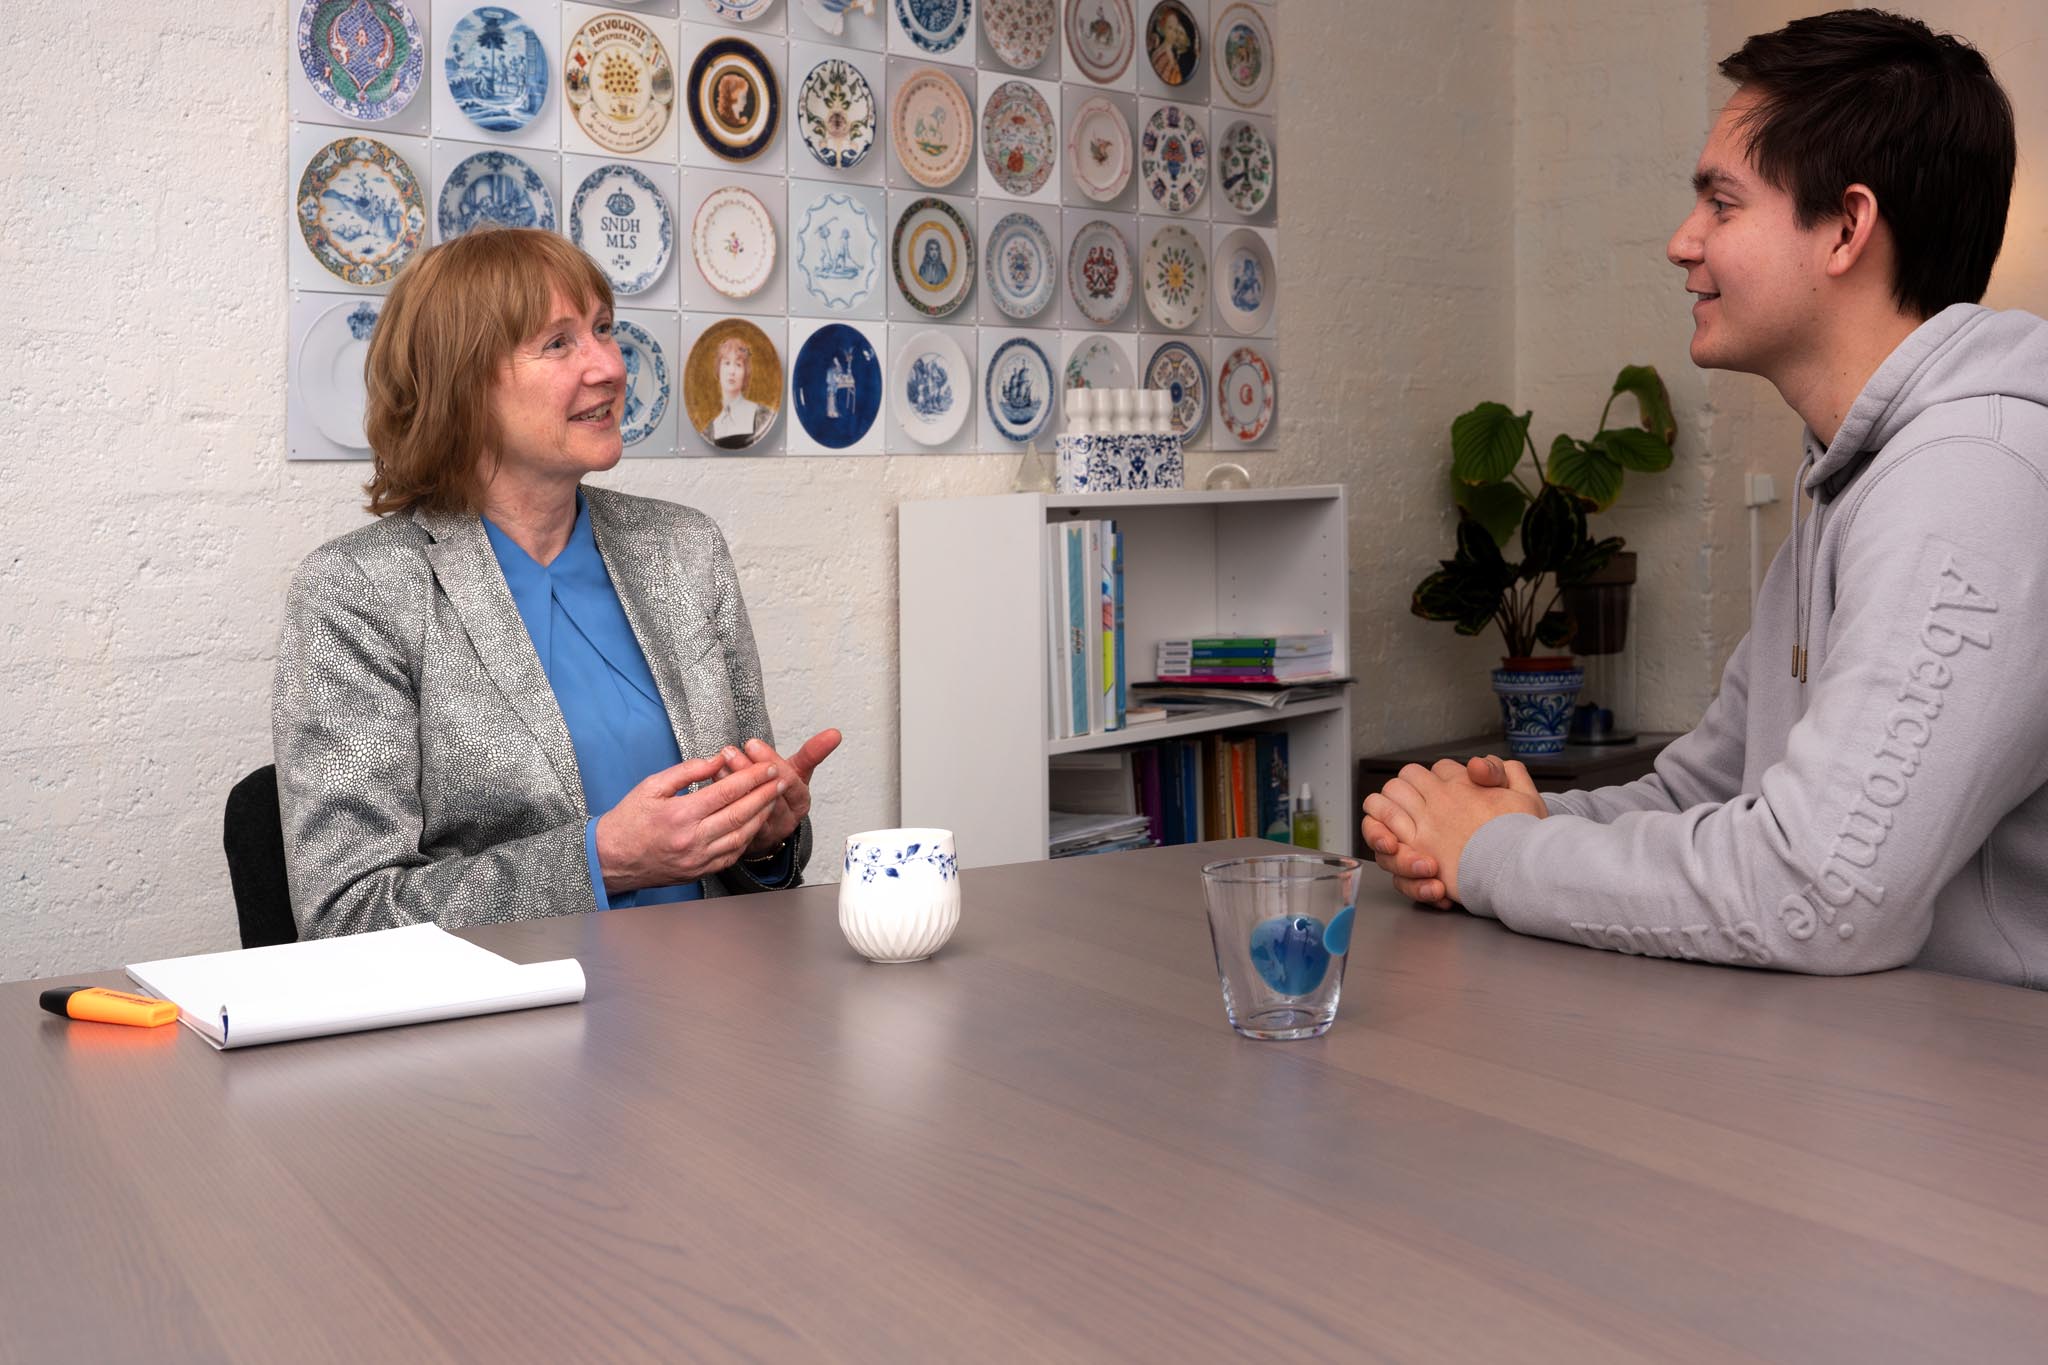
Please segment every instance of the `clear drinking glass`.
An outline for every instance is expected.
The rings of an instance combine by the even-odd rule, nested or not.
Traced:
[[[1205,865],[1202,875],[1211,935],[1227,1016],[1235,1031],[1254,1040],[1287,1040],[1321,1036],[1333,1023],[1339,999],[1362,863],[1355,859],[1331,855],[1283,854],[1232,859]]]

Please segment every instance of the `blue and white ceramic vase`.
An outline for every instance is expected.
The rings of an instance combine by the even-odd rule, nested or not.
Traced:
[[[1504,728],[1513,757],[1524,759],[1559,754],[1564,747],[1578,694],[1584,682],[1584,670],[1572,664],[1568,657],[1502,660],[1505,666],[1492,672],[1492,685],[1501,705]]]
[[[1132,434],[1087,434],[1056,437],[1055,485],[1058,493],[1081,493],[1183,488],[1184,464],[1181,438],[1174,435]]]

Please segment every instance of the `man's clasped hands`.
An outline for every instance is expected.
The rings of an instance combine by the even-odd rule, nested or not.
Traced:
[[[1488,756],[1461,762],[1445,759],[1429,767],[1412,763],[1365,800],[1362,834],[1379,867],[1391,874],[1396,888],[1412,900],[1448,909],[1459,900],[1458,868],[1465,846],[1480,826],[1496,816],[1518,812],[1542,818],[1549,812],[1523,763]]]

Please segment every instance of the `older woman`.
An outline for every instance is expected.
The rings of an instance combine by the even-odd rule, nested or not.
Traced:
[[[756,649],[728,548],[710,518],[690,508],[583,486],[583,479],[620,461],[624,365],[611,333],[612,297],[604,276],[566,239],[534,229],[472,233],[423,253],[395,283],[370,344],[367,427],[375,459],[369,506],[380,520],[322,545],[302,563],[290,591],[274,680],[274,736],[292,901],[302,936],[335,935],[426,921],[459,926],[794,885],[809,855],[809,778],[840,738],[827,729],[785,759],[773,749]]]

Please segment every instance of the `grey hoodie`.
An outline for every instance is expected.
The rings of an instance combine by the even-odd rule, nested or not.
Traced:
[[[2048,987],[2048,322],[2026,313],[1954,304],[1917,328],[1873,375],[1825,450],[1809,430],[1798,489],[1814,500],[1766,575],[1751,631],[1730,657],[1719,693],[1697,728],[1665,749],[1652,775],[1623,786],[1548,796],[1549,819],[1517,814],[1488,821],[1466,845],[1458,870],[1463,904],[1519,931],[1633,953],[1837,975],[1913,965],[2034,987]]]

